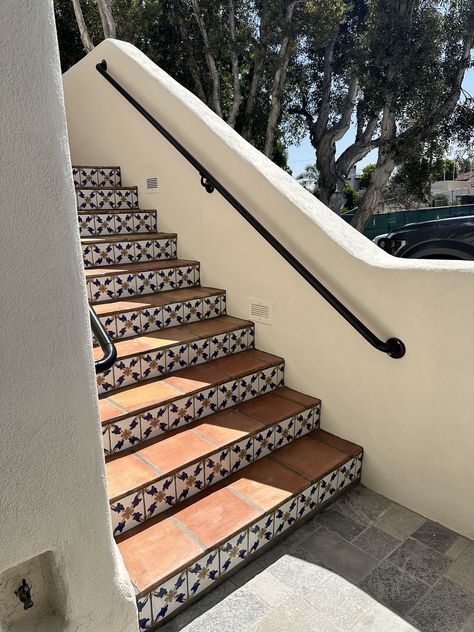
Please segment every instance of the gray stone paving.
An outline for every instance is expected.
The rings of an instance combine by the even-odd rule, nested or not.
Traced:
[[[300,632],[474,632],[474,542],[399,505],[359,485],[324,512],[304,525],[161,628],[165,632]]]

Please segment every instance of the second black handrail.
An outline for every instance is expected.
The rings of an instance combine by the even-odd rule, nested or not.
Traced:
[[[117,357],[117,351],[115,346],[93,308],[89,304],[89,311],[91,327],[93,333],[103,352],[103,357],[99,360],[95,361],[95,370],[96,374],[100,373],[109,369],[114,363]]]
[[[209,194],[217,190],[234,208],[302,277],[371,345],[378,350],[387,354],[394,359],[404,357],[406,350],[404,343],[398,338],[392,337],[385,341],[381,340],[342,303],[291,253],[215,178],[175,137],[164,127],[107,72],[107,64],[106,59],[96,66],[97,71],[144,117],[156,130],[160,132],[199,173],[202,185]]]

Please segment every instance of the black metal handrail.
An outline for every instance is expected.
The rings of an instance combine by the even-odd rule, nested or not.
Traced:
[[[406,351],[404,343],[400,339],[393,337],[385,341],[380,339],[343,304],[290,252],[221,184],[168,130],[164,127],[107,72],[107,61],[102,59],[102,62],[96,65],[96,70],[137,110],[156,130],[160,132],[199,173],[202,185],[209,194],[217,190],[249,224],[332,306],[366,341],[367,341],[375,348],[393,358],[400,358],[404,356]]]
[[[97,315],[91,305],[89,305],[90,322],[92,330],[103,352],[103,357],[99,360],[95,361],[95,370],[97,374],[107,370],[113,365],[117,357],[117,351],[115,346]]]

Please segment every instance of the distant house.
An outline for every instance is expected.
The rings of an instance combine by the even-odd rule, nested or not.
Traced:
[[[446,197],[448,203],[457,203],[462,196],[467,196],[474,195],[474,171],[459,174],[454,180],[442,180],[433,182],[431,186],[431,196],[435,199],[442,197]]]

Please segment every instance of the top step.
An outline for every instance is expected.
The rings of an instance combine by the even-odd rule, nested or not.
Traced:
[[[76,188],[85,187],[109,187],[120,186],[122,185],[121,176],[121,169],[117,166],[72,166],[74,184]]]

